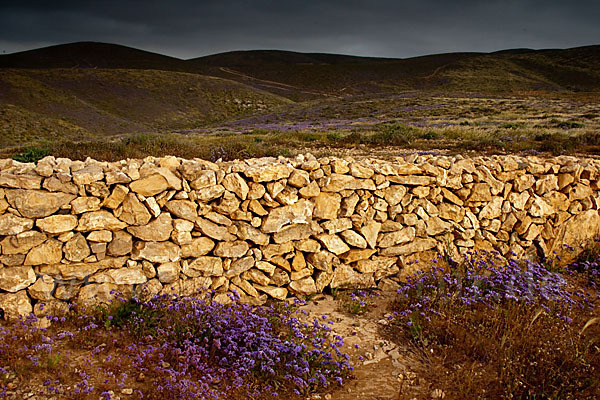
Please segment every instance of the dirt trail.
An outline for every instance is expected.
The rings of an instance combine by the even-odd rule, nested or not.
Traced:
[[[287,91],[297,91],[301,93],[311,94],[320,96],[342,98],[339,96],[337,96],[323,92],[311,91],[299,88],[299,87],[274,81],[266,80],[250,76],[241,72],[237,71],[224,67],[218,68],[223,72],[238,76],[244,79],[257,82],[262,86]]]
[[[426,398],[416,394],[430,391],[420,386],[413,373],[411,366],[418,362],[411,355],[407,349],[399,347],[385,337],[384,329],[388,322],[387,318],[390,304],[396,295],[392,285],[388,284],[387,289],[371,299],[374,305],[363,315],[354,315],[344,310],[342,302],[328,295],[318,295],[302,308],[308,312],[309,318],[322,318],[323,315],[333,322],[333,331],[344,339],[344,345],[342,350],[351,356],[351,364],[354,368],[354,379],[345,382],[342,387],[327,395],[313,395],[311,399],[340,400],[355,400],[359,399],[380,400],[411,398]],[[407,397],[412,392],[416,395]]]

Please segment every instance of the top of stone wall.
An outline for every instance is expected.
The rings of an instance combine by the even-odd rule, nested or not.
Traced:
[[[72,182],[76,185],[89,184],[103,179],[107,184],[128,183],[158,173],[165,178],[165,188],[181,190],[181,181],[166,171],[176,171],[187,180],[207,179],[203,171],[213,171],[220,174],[241,173],[250,181],[263,183],[290,178],[294,169],[309,171],[315,170],[325,165],[330,165],[332,173],[350,175],[356,178],[369,178],[375,174],[387,176],[415,176],[422,175],[436,177],[445,175],[444,170],[451,173],[472,172],[481,167],[496,174],[508,173],[519,170],[534,175],[569,173],[575,172],[579,169],[586,169],[595,174],[600,169],[600,160],[589,157],[563,156],[551,157],[508,155],[478,156],[470,158],[459,155],[453,156],[425,154],[421,155],[417,153],[388,160],[372,158],[355,159],[350,157],[339,158],[333,157],[316,158],[311,154],[302,154],[292,158],[278,157],[270,157],[222,162],[213,162],[196,158],[190,160],[172,156],[158,157],[149,156],[143,159],[130,159],[113,162],[99,161],[89,158],[84,161],[75,161],[65,158],[46,157],[35,163],[24,163],[9,159],[0,159],[0,187],[27,189],[42,189],[42,179],[55,175],[60,183]],[[331,191],[344,190],[343,183],[334,182]],[[69,190],[45,187],[45,189],[77,193],[75,186]],[[414,185],[428,185],[427,179],[415,179]],[[397,183],[411,185],[411,178],[406,178]]]

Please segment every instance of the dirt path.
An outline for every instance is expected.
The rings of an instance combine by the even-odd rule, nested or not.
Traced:
[[[311,91],[299,88],[299,87],[274,81],[266,80],[250,76],[241,72],[233,70],[229,68],[223,67],[218,68],[223,72],[238,76],[244,79],[257,82],[262,86],[287,91],[299,91],[300,93],[311,94],[320,96],[340,98],[342,97],[337,96],[323,92],[319,92]]]
[[[336,300],[330,295],[318,295],[302,308],[308,312],[310,318],[321,318],[325,316],[334,323],[333,330],[344,339],[344,345],[342,350],[350,355],[355,378],[344,383],[342,387],[327,395],[314,395],[312,399],[341,400],[355,400],[360,399],[379,400],[413,398],[429,398],[417,395],[429,390],[423,387],[424,382],[419,382],[412,370],[411,366],[419,362],[412,357],[407,349],[399,347],[385,337],[384,328],[388,324],[389,306],[395,296],[393,288],[394,283],[387,282],[386,290],[379,295],[372,298],[373,304],[365,314],[355,315],[345,311],[341,300]],[[416,396],[408,396],[412,391]]]

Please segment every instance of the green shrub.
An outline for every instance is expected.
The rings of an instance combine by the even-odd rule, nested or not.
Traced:
[[[12,155],[12,159],[17,161],[26,163],[31,162],[36,162],[41,159],[49,155],[50,153],[48,149],[39,147],[32,147],[22,152]]]

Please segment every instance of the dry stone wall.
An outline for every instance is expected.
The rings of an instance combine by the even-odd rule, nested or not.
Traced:
[[[512,156],[470,158],[423,155],[413,155],[391,161],[324,158],[302,155],[292,159],[270,158],[222,163],[166,157],[108,163],[89,159],[85,162],[47,157],[34,164],[0,160],[0,305],[4,318],[14,318],[32,312],[63,311],[69,301],[84,305],[110,299],[114,290],[146,296],[162,293],[190,295],[206,287],[217,291],[219,301],[227,301],[227,292],[237,291],[245,301],[260,301],[269,296],[279,299],[298,294],[309,295],[328,288],[373,286],[386,277],[408,272],[412,260],[445,252],[455,257],[477,248],[496,250],[503,255],[544,256],[561,249],[563,244],[577,245],[599,233],[600,223],[600,161],[570,157],[548,159]]]

